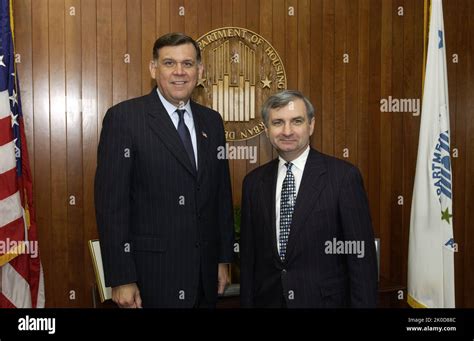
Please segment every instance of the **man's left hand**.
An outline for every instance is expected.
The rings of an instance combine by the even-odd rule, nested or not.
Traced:
[[[223,294],[225,289],[228,284],[230,284],[229,274],[228,272],[229,264],[225,263],[219,263],[218,266],[218,294]]]

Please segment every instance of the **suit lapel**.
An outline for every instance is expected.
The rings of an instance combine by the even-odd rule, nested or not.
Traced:
[[[166,110],[160,100],[155,87],[147,98],[147,103],[145,107],[150,118],[148,121],[151,129],[162,141],[166,147],[187,170],[193,175],[196,173],[191,163],[176,129]]]
[[[204,121],[203,114],[201,111],[193,101],[191,101],[191,107],[193,114],[197,144],[198,164],[198,182],[199,182],[205,169],[207,161],[208,152],[209,144],[208,139],[208,135],[210,132],[206,126]]]
[[[266,171],[261,180],[260,202],[264,203],[264,213],[263,211],[265,222],[264,226],[266,230],[264,233],[267,235],[271,236],[272,244],[272,251],[274,255],[274,258],[280,260],[278,253],[276,235],[276,225],[275,202],[276,188],[278,169],[279,159],[277,158],[270,163]]]
[[[287,258],[288,260],[293,252],[293,244],[295,241],[295,237],[298,233],[298,230],[302,228],[310,212],[315,209],[315,203],[324,188],[326,184],[326,165],[320,153],[310,148],[310,152],[306,163],[298,193],[293,216],[287,248]]]

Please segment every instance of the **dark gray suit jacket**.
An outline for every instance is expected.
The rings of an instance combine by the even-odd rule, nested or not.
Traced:
[[[275,217],[275,196],[277,176],[278,158],[254,170],[245,177],[243,186],[241,232],[241,306],[246,307],[280,307],[284,296],[288,307],[302,308],[375,307],[377,296],[377,268],[373,234],[368,203],[360,174],[357,168],[347,162],[323,154],[311,149],[306,163],[298,193],[287,248],[286,261],[282,262],[278,254],[277,247]],[[333,242],[335,237],[337,241],[364,241],[364,258],[358,258],[356,254],[328,254],[327,242]]]
[[[95,204],[106,282],[107,286],[116,286],[134,282],[138,283],[144,307],[192,307],[195,303],[199,278],[201,273],[206,300],[212,302],[217,300],[217,269],[220,262],[227,263],[232,261],[234,236],[231,189],[228,162],[217,158],[217,147],[225,144],[223,123],[219,113],[193,102],[191,104],[196,130],[198,153],[198,173],[194,171],[176,129],[158,96],[155,88],[149,95],[123,102],[109,109],[104,119],[98,151],[98,163],[95,181]]]

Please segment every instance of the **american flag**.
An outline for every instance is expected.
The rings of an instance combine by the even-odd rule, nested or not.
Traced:
[[[39,254],[36,224],[33,206],[32,183],[25,135],[18,80],[15,65],[15,58],[13,32],[13,17],[11,0],[0,0],[0,308],[39,308],[45,306],[43,274]]]

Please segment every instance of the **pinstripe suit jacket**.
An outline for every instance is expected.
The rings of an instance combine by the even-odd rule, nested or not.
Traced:
[[[361,177],[357,168],[347,162],[322,154],[311,148],[304,170],[295,206],[290,232],[285,262],[281,262],[277,249],[275,217],[275,196],[277,176],[278,158],[254,170],[245,177],[243,185],[241,232],[241,307],[281,307],[283,293],[285,293],[287,307],[294,308],[375,307],[377,294],[377,267],[373,233],[368,204]],[[358,258],[356,254],[328,254],[327,242],[333,242],[335,237],[337,241],[364,241],[364,258]]]
[[[196,129],[198,156],[198,172],[194,171],[175,127],[160,100],[155,89],[149,95],[125,101],[109,109],[105,116],[98,149],[98,162],[95,180],[95,199],[97,222],[101,245],[106,284],[113,287],[137,281],[144,307],[192,307],[195,303],[200,271],[206,298],[211,302],[217,300],[217,264],[232,262],[234,237],[232,203],[228,160],[217,160],[217,147],[225,144],[224,130],[221,118],[217,112],[193,102],[191,106]]]

